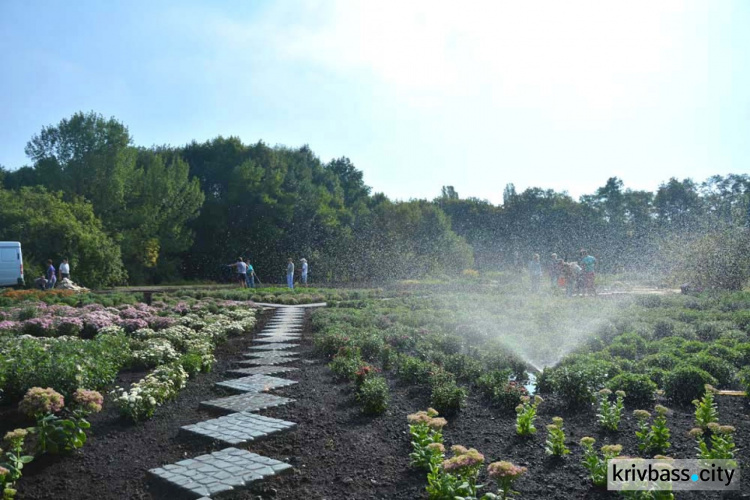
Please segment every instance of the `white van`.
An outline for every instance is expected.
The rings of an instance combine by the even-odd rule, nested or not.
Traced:
[[[0,287],[7,286],[24,286],[23,262],[20,242],[0,242]]]

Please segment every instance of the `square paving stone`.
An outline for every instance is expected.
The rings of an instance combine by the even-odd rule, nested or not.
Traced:
[[[258,343],[287,343],[291,341],[296,341],[301,338],[298,336],[270,336],[266,337],[259,337],[253,340]]]
[[[273,358],[285,357],[298,356],[300,352],[278,350],[280,351],[267,351],[252,351],[244,353],[243,352],[243,356],[256,359]]]
[[[264,375],[254,375],[215,383],[217,386],[247,392],[266,392],[273,389],[293,385],[297,383],[296,381]]]
[[[281,374],[298,370],[296,367],[274,366],[254,366],[252,367],[232,369],[227,371],[227,375],[238,376],[243,376],[260,374],[263,375],[268,375]]]
[[[200,406],[204,407],[233,412],[240,412],[244,411],[249,412],[257,411],[290,403],[295,401],[292,399],[273,395],[266,393],[246,393],[237,395],[200,402]]]
[[[260,439],[279,432],[296,428],[296,423],[259,415],[248,412],[240,412],[195,424],[184,426],[180,428],[185,432],[196,434],[224,442],[231,445],[242,444]],[[242,468],[233,464],[227,468],[221,468],[228,477],[236,476],[238,472],[242,473],[246,472]],[[220,477],[223,482],[227,482],[224,477]]]
[[[293,348],[299,347],[300,344],[292,343],[286,343],[281,342],[277,343],[274,343],[262,345],[255,346],[251,346],[249,349],[253,350],[264,351],[292,349]]]
[[[184,461],[178,462],[168,472],[165,467],[148,470],[150,474],[166,482],[183,494],[196,498],[202,498],[222,492],[245,486],[250,483],[291,469],[289,464],[258,455],[247,451],[234,448],[227,448],[202,457],[202,461],[215,470],[204,472],[181,465]],[[227,472],[231,466],[233,472]]]
[[[295,362],[299,360],[299,358],[293,357],[283,357],[279,356],[277,357],[271,357],[259,359],[249,359],[245,360],[237,361],[237,365],[238,364],[246,366],[258,366],[273,365],[277,365]]]

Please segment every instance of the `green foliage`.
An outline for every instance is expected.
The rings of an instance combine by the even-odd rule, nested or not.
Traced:
[[[334,357],[332,361],[328,366],[335,375],[337,379],[344,381],[354,381],[356,373],[364,363],[361,357],[359,350],[355,350],[343,351]]]
[[[720,358],[704,353],[700,353],[690,357],[685,364],[704,370],[716,379],[719,386],[724,386],[728,385],[733,381],[735,368],[732,364]]]
[[[516,420],[516,431],[519,436],[530,436],[538,432],[534,425],[537,413],[537,408],[544,400],[538,395],[533,398],[528,396],[524,396],[521,403],[516,408],[517,417]]]
[[[563,423],[563,419],[559,417],[554,417],[552,424],[547,425],[548,436],[545,445],[545,451],[547,455],[563,457],[571,452],[566,446],[565,443],[566,438]]]
[[[598,406],[597,418],[601,427],[609,431],[616,431],[618,430],[624,406],[624,401],[626,394],[623,390],[618,390],[616,394],[616,399],[613,403],[609,399],[612,392],[608,389],[603,389],[597,394]]]
[[[509,381],[510,370],[502,371],[495,370],[484,374],[477,379],[476,384],[479,390],[491,401],[493,405],[498,407],[507,413],[511,413],[521,402],[521,397],[528,396],[528,392],[524,386],[515,381]]]
[[[466,390],[458,386],[453,375],[442,370],[438,370],[430,377],[431,393],[431,405],[439,411],[443,413],[451,414],[458,411],[464,406],[467,395]]]
[[[412,356],[405,355],[399,357],[396,366],[396,375],[403,383],[419,384],[423,384],[428,382],[430,374],[435,370],[435,365],[429,362],[421,360]]]
[[[636,410],[634,413],[638,421],[638,429],[636,433],[639,451],[652,455],[665,454],[667,450],[671,445],[669,441],[670,437],[670,431],[667,425],[666,416],[668,409],[660,405],[656,406],[657,417],[654,419],[653,424],[649,424],[650,414],[642,410]]]
[[[606,386],[613,391],[624,391],[626,394],[626,400],[628,403],[639,404],[653,402],[658,386],[646,375],[630,373],[622,373],[611,379]]]
[[[704,392],[706,384],[716,385],[717,381],[711,374],[699,368],[688,365],[681,365],[667,375],[664,388],[666,396],[676,403],[684,405],[690,404],[693,400],[699,398]]]
[[[372,376],[365,379],[358,389],[357,396],[357,400],[362,408],[363,413],[373,415],[381,414],[386,410],[390,399],[388,386],[384,377],[380,376]]]
[[[94,287],[123,283],[127,276],[122,265],[120,247],[105,233],[101,221],[95,216],[91,205],[79,199],[64,201],[61,195],[50,193],[41,188],[25,188],[13,192],[0,189],[0,240],[22,241],[27,282],[33,281],[41,272],[43,263],[52,258],[56,264],[63,258],[69,258],[75,280],[87,286]]]
[[[595,441],[592,437],[583,437],[580,443],[584,451],[583,455],[582,464],[588,471],[593,484],[598,487],[602,487],[606,485],[607,481],[607,461],[620,455],[623,446],[617,444],[613,445],[606,445],[601,448],[602,455],[601,456],[594,450],[593,445]]]
[[[699,400],[694,400],[692,404],[696,407],[695,416],[696,426],[704,431],[708,429],[709,424],[718,422],[719,420],[718,408],[714,400],[714,391],[712,387],[706,385],[706,391],[703,397]]]

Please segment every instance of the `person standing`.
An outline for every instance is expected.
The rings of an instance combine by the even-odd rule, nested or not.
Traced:
[[[236,268],[237,280],[242,288],[247,287],[247,265],[240,256],[238,257],[237,262],[228,266],[231,267]]]
[[[62,262],[59,267],[59,280],[62,281],[62,279],[69,279],[70,275],[70,267],[68,262],[68,258],[62,260]]]
[[[246,260],[246,267],[247,265],[246,274],[247,272],[246,277],[247,278],[246,283],[248,288],[255,288],[255,284],[254,280],[255,276],[253,267],[250,263],[250,259],[248,257]]]
[[[287,267],[287,284],[289,289],[293,289],[294,287],[294,268],[293,259],[289,257]]]
[[[301,262],[301,283],[306,287],[307,287],[308,275],[308,264],[306,259],[302,257]]]
[[[56,271],[54,267],[51,258],[47,262],[47,268],[45,277],[47,281],[46,288],[50,289],[54,288],[57,281]]]
[[[531,284],[531,292],[537,293],[539,290],[540,283],[542,275],[542,271],[539,254],[534,254],[530,263],[529,264],[529,269]]]
[[[596,259],[584,249],[581,249],[581,257],[580,264],[583,271],[583,295],[587,295],[589,291],[595,296],[596,295],[595,282],[595,273]]]

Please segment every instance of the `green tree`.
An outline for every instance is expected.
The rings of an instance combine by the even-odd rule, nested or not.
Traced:
[[[106,235],[100,221],[94,214],[91,204],[79,198],[69,202],[64,201],[60,193],[51,193],[42,187],[24,187],[17,191],[0,189],[0,240],[21,241],[23,250],[27,281],[33,280],[40,274],[47,259],[52,259],[56,266],[62,258],[68,258],[71,264],[72,276],[76,282],[91,287],[121,284],[127,277],[121,259],[119,246]]]

